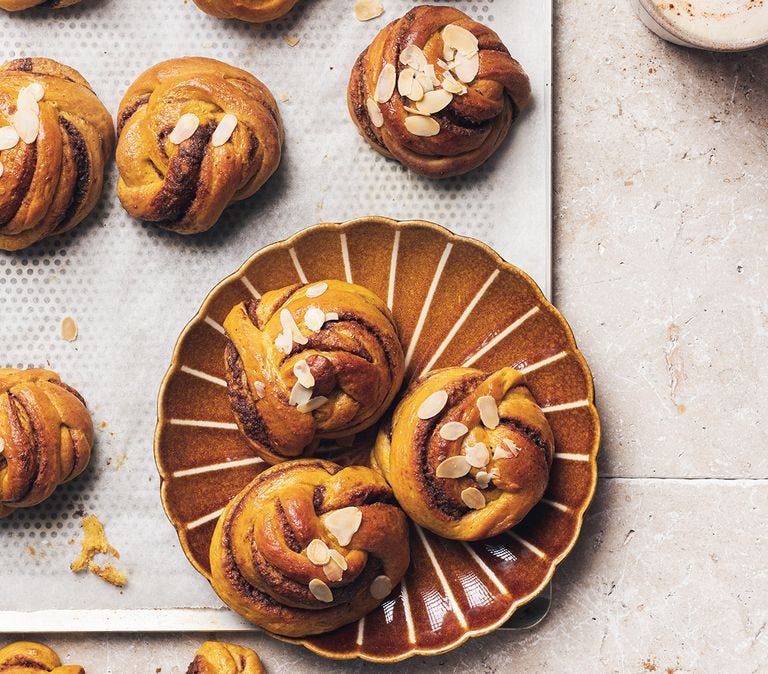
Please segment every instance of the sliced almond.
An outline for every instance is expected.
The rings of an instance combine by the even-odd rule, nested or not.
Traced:
[[[288,35],[283,38],[286,44],[291,47],[295,47],[300,41],[300,39],[298,36]]]
[[[457,78],[464,83],[470,83],[476,78],[479,70],[479,56],[476,52],[473,56],[467,57],[461,54],[456,55],[454,72]]]
[[[396,83],[397,75],[394,64],[387,63],[382,69],[379,75],[373,96],[374,100],[380,103],[386,103],[393,95]]]
[[[296,382],[291,391],[289,399],[289,405],[298,406],[306,405],[312,397],[312,390],[303,386],[300,382]]]
[[[470,487],[461,491],[461,499],[468,507],[476,510],[484,508],[486,504],[485,498],[480,490],[474,487]]]
[[[477,468],[484,468],[489,462],[491,457],[490,452],[485,444],[481,442],[475,444],[466,448],[466,458],[470,466]]]
[[[1,161],[0,164],[0,176],[1,178],[4,172],[4,166]]]
[[[426,66],[428,62],[426,57],[421,48],[414,44],[413,43],[400,52],[399,59],[400,63],[409,66],[417,72]]]
[[[406,111],[414,115],[418,115],[427,116],[428,118],[429,115],[409,106],[405,105],[403,107],[405,111]]]
[[[35,99],[39,102],[44,98],[45,94],[45,89],[44,85],[38,82],[33,82],[32,84],[28,85],[27,89],[31,92]]]
[[[15,128],[11,124],[0,128],[0,151],[11,149],[19,143],[20,137]]]
[[[61,337],[66,341],[71,342],[76,341],[78,334],[78,327],[76,321],[71,317],[67,316],[61,321],[60,330]]]
[[[354,13],[356,18],[360,21],[367,21],[379,17],[384,11],[384,7],[379,0],[356,0],[354,7]]]
[[[504,446],[510,453],[513,457],[517,457],[523,449],[516,445],[510,438],[505,438],[503,441]]]
[[[469,429],[466,425],[460,422],[451,421],[445,424],[440,428],[439,435],[444,439],[450,441],[455,441],[467,434]]]
[[[475,479],[480,489],[487,489],[493,477],[492,473],[484,471],[480,471],[475,475]]]
[[[383,599],[389,595],[393,588],[392,582],[388,576],[384,575],[379,575],[371,582],[370,591],[371,595],[376,599]]]
[[[499,444],[494,450],[493,455],[493,460],[499,460],[504,459],[513,458],[513,454],[505,447]]]
[[[437,467],[435,474],[437,478],[452,479],[457,479],[465,476],[470,472],[471,467],[464,455],[456,455],[448,458],[441,462]]]
[[[17,110],[24,110],[39,117],[39,109],[38,100],[32,90],[28,87],[24,87],[19,93],[17,99]]]
[[[443,89],[437,89],[426,93],[423,98],[415,104],[417,109],[424,114],[433,114],[442,110],[450,104],[453,98],[453,94]]]
[[[328,402],[328,398],[324,396],[316,396],[305,403],[297,405],[297,410],[302,413],[307,414],[312,412],[318,409]]]
[[[291,99],[290,98],[289,94],[285,93],[281,93],[280,92],[279,97],[282,102],[287,102]]]
[[[318,307],[312,306],[307,309],[304,316],[304,323],[308,329],[313,332],[317,332],[321,330],[325,322],[326,318],[325,312]]]
[[[421,71],[416,74],[416,81],[425,93],[434,90],[434,85],[432,79],[428,73],[423,71]]]
[[[214,147],[218,147],[222,146],[229,141],[238,124],[238,118],[232,114],[228,113],[223,116],[213,134],[211,138],[211,142]]]
[[[487,395],[479,397],[476,404],[480,414],[481,421],[486,428],[494,429],[498,426],[500,421],[499,417],[498,408],[495,398],[492,396]]]
[[[307,288],[305,295],[310,298],[316,298],[320,296],[326,292],[328,288],[328,283],[322,282],[313,285]]]
[[[427,397],[418,408],[417,413],[418,419],[426,420],[432,418],[441,412],[445,407],[448,400],[448,396],[447,392],[443,390],[439,390]]]
[[[362,521],[362,512],[359,507],[351,506],[333,511],[324,517],[324,524],[326,528],[336,539],[341,546],[347,546],[351,542],[352,538],[359,528]]]
[[[0,438],[0,455],[2,455],[4,453],[5,449],[5,440],[2,438]]]
[[[457,81],[447,69],[443,74],[442,88],[456,95],[463,95],[467,93],[467,87],[462,83]]]
[[[418,101],[422,99],[424,95],[424,89],[419,82],[417,78],[414,78],[411,87],[410,93],[408,94],[408,98],[412,101]]]
[[[333,549],[330,549],[330,557],[339,567],[342,571],[346,571],[348,568],[348,563],[344,555]]]
[[[416,75],[416,71],[410,67],[405,67],[400,71],[397,82],[398,91],[402,97],[409,97],[412,85]]]
[[[329,561],[323,566],[323,570],[325,574],[329,581],[334,582],[340,582],[343,578],[343,569],[339,566],[335,560],[329,558]]]
[[[405,117],[405,125],[407,130],[414,135],[424,137],[430,137],[439,134],[440,130],[440,126],[437,121],[430,117],[415,115]]]
[[[325,542],[320,539],[314,538],[309,544],[306,550],[308,560],[317,566],[322,566],[328,563],[330,559],[330,552],[328,547]]]
[[[19,109],[11,118],[12,123],[21,140],[26,144],[31,144],[35,142],[39,133],[40,121],[38,116],[29,110]]]
[[[442,31],[441,35],[443,40],[443,43],[460,54],[466,55],[477,51],[479,46],[478,38],[470,31],[462,27],[455,24],[448,24]],[[452,60],[450,58],[445,60]]]
[[[185,113],[179,119],[176,125],[168,137],[169,141],[174,144],[178,145],[183,142],[192,137],[198,128],[200,123],[199,117],[192,113]]]
[[[436,73],[434,64],[428,64],[424,67],[423,71],[430,79],[433,87],[437,87],[440,85],[440,81]]]
[[[291,353],[293,345],[292,337],[290,331],[282,331],[275,339],[275,345],[278,350],[287,355]]]
[[[297,378],[300,384],[307,389],[312,389],[315,384],[315,379],[311,372],[308,364],[305,359],[300,359],[294,364],[293,371],[294,374]]]
[[[338,321],[339,319],[339,314],[336,312],[329,312],[325,314],[325,321],[327,322]]]
[[[370,96],[366,101],[366,107],[372,124],[377,128],[381,128],[384,123],[384,118],[377,102]]]
[[[302,345],[307,344],[308,340],[301,332],[292,315],[288,309],[282,309],[280,315],[281,324],[285,333],[289,333],[293,342]]]
[[[321,580],[314,578],[309,583],[309,589],[312,595],[321,602],[328,603],[333,602],[333,595],[331,590],[328,585]]]
[[[263,398],[266,394],[266,388],[264,383],[260,381],[254,381],[254,387],[255,391],[259,397],[259,398]]]

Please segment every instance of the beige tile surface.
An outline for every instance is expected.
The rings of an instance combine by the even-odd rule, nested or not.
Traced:
[[[628,2],[558,1],[556,44],[556,297],[594,370],[605,433],[598,493],[577,548],[556,575],[552,613],[540,627],[522,634],[496,634],[470,643],[446,657],[413,661],[392,670],[406,672],[759,672],[768,663],[768,580],[765,567],[768,494],[767,412],[768,273],[768,52],[717,56],[671,47],[646,31],[632,14]],[[183,672],[204,635],[147,637],[50,637],[49,642],[88,667],[88,673]],[[260,649],[270,672],[383,671],[360,663],[333,664],[259,634],[243,641]]]

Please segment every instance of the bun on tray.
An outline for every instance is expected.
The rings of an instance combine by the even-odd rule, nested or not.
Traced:
[[[34,674],[38,673],[61,674],[84,674],[83,668],[76,665],[62,665],[58,655],[50,648],[41,644],[30,642],[17,642],[0,649],[0,671],[9,674]]]
[[[221,18],[230,19],[234,18],[253,23],[262,23],[274,20],[286,14],[297,4],[298,0],[194,0],[195,4],[206,13]]]
[[[102,191],[104,170],[114,147],[114,130],[111,116],[84,78],[75,70],[50,59],[42,58],[21,58],[0,66],[0,250],[18,250],[29,246],[48,236],[65,232],[76,226],[92,211]]]
[[[207,641],[198,650],[193,661],[189,666],[186,674],[263,674],[265,670],[257,654],[251,649],[241,646],[221,642]]]
[[[282,122],[274,97],[264,84],[247,72],[213,59],[190,57],[169,60],[153,66],[138,78],[124,96],[118,111],[118,195],[125,209],[133,216],[181,234],[193,234],[210,229],[229,205],[254,195],[277,169],[281,159],[283,136]]]
[[[495,32],[453,7],[421,5],[386,26],[354,63],[348,86],[348,105],[351,116],[365,140],[381,154],[396,159],[417,173],[437,178],[459,175],[477,168],[493,154],[505,138],[513,122],[530,101],[531,89],[528,77]]]
[[[80,394],[62,382],[56,373],[39,369],[20,370],[0,368],[0,517],[8,516],[18,509],[37,505],[49,497],[59,485],[74,479],[84,471],[90,460],[94,431],[91,418]]]
[[[489,374],[476,369],[448,368],[430,373],[411,387],[395,410],[390,427],[382,425],[374,451],[374,463],[387,478],[401,506],[416,523],[446,538],[470,541],[494,536],[517,524],[542,497],[547,485],[554,454],[554,437],[544,414],[529,392],[523,376],[511,367]]]
[[[402,383],[404,370],[404,355],[391,314],[382,300],[366,288],[342,281],[329,280],[308,284],[297,284],[267,293],[259,299],[239,304],[232,309],[223,324],[230,341],[225,354],[226,374],[231,404],[237,423],[258,456],[270,463],[311,455],[319,440],[349,436],[370,427],[383,415]]]
[[[213,588],[224,602],[239,614],[262,628],[281,635],[300,636],[325,633],[359,619],[377,607],[400,581],[409,565],[408,525],[405,516],[395,501],[393,493],[382,477],[373,470],[360,466],[343,468],[331,462],[315,459],[288,461],[264,471],[227,505],[217,524],[211,544],[210,557]]]

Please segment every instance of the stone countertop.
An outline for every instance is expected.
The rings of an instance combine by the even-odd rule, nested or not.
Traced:
[[[640,25],[627,1],[562,0],[556,3],[555,144],[555,301],[569,320],[594,374],[604,433],[598,490],[578,545],[555,575],[553,607],[546,621],[531,631],[477,638],[447,656],[412,660],[392,670],[414,672],[604,671],[609,672],[758,672],[768,660],[768,575],[765,564],[768,503],[768,370],[763,362],[768,351],[768,227],[768,50],[726,56],[688,50],[665,43]],[[183,673],[204,635],[40,637],[91,673]],[[262,635],[228,637],[258,649],[270,672],[382,671],[382,667],[356,662],[335,664]]]

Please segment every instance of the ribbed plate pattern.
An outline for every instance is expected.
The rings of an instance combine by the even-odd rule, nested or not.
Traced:
[[[454,235],[442,227],[422,221],[402,222],[372,217],[339,224],[322,224],[307,228],[288,240],[262,249],[210,293],[198,313],[182,333],[160,393],[155,449],[164,506],[190,561],[202,575],[209,577],[208,548],[217,517],[226,504],[266,466],[252,455],[233,421],[224,381],[224,318],[237,302],[289,284],[335,277],[367,286],[388,302],[396,321],[406,350],[406,381],[429,369],[457,365],[474,366],[490,371],[509,364],[524,372],[532,392],[547,415],[555,435],[556,451],[548,493],[523,522],[503,536],[472,544],[443,540],[414,526],[411,533],[412,565],[398,592],[365,619],[324,636],[295,641],[327,657],[389,661],[450,650],[472,636],[482,635],[502,625],[517,608],[542,590],[577,539],[583,515],[594,493],[600,431],[589,368],[577,348],[568,324],[529,277],[480,242]]]

